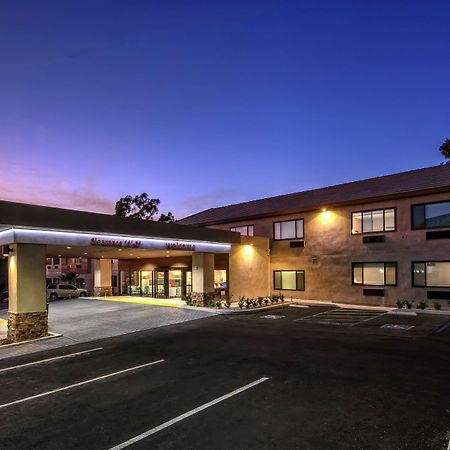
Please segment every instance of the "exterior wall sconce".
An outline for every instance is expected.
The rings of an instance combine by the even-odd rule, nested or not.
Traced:
[[[10,256],[10,255],[13,251],[10,245],[3,245],[2,248],[2,256],[5,257],[5,258]]]

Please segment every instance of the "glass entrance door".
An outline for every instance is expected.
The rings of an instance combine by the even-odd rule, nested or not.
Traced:
[[[167,298],[168,296],[168,271],[166,270],[156,270],[155,273],[155,296],[159,298]]]
[[[145,296],[153,297],[154,295],[153,275],[153,271],[142,271],[141,274],[141,283],[142,295]]]
[[[170,270],[168,271],[169,275],[169,282],[168,297],[171,298],[177,298],[175,297],[181,298],[182,294],[182,270],[178,269],[179,270]]]

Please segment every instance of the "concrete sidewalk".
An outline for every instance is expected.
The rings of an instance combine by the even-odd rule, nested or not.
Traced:
[[[78,298],[80,299],[61,300],[49,303],[49,331],[63,336],[50,339],[10,346],[0,347],[0,359],[46,350],[99,339],[121,335],[144,330],[214,316],[214,312],[199,311],[188,309],[122,302],[103,301],[90,298]],[[0,319],[4,320],[7,316],[7,310],[0,310]],[[6,333],[6,321],[1,321],[0,326],[4,328]]]

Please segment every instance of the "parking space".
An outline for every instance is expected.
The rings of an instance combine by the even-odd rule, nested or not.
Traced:
[[[368,324],[379,320],[375,334],[360,324],[353,326],[331,326],[296,319],[325,312],[323,308],[313,306],[309,308],[284,308],[254,315],[234,316],[212,316],[200,321],[189,321],[165,327],[0,361],[0,381],[2,388],[0,407],[0,446],[5,449],[70,449],[89,448],[102,449],[125,448],[190,449],[369,448],[386,449],[397,448],[444,449],[448,443],[448,401],[450,389],[445,368],[450,365],[449,340],[431,335],[394,334],[379,327],[388,314],[363,323]]]
[[[320,324],[333,325],[355,326],[363,322],[371,320],[383,315],[387,313],[386,312],[378,310],[347,308],[338,308],[329,310],[297,319],[298,320],[306,321]]]

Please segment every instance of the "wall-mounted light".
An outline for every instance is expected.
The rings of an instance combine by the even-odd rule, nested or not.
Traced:
[[[10,245],[3,245],[2,248],[2,256],[5,257],[9,257],[10,255],[13,251]]]

